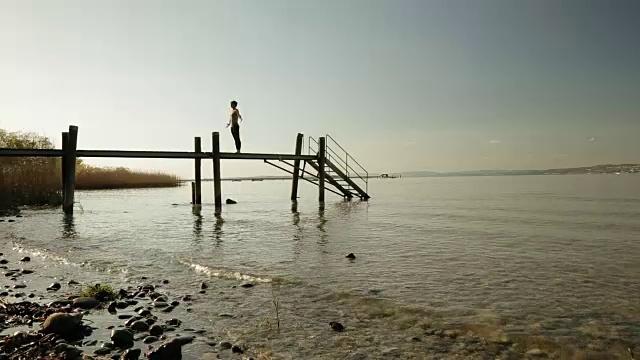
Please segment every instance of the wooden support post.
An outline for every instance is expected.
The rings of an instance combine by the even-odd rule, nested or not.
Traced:
[[[76,175],[76,164],[77,144],[78,126],[70,126],[69,128],[67,145],[65,154],[66,160],[65,168],[64,193],[63,211],[69,215],[73,214],[74,195]]]
[[[191,204],[194,205],[196,204],[196,195],[195,182],[191,182]]]
[[[291,196],[291,200],[295,202],[297,198],[300,168],[300,159],[294,160],[293,172],[293,176]],[[301,155],[303,143],[303,134],[299,133],[297,135],[295,151],[295,155]]]
[[[324,204],[325,198],[325,171],[326,149],[326,141],[325,137],[320,137],[319,140],[318,163],[319,168],[318,171],[318,175],[319,183],[318,181],[319,193],[319,202]]]
[[[63,204],[64,204],[66,196],[66,191],[65,189],[67,165],[66,151],[68,146],[68,142],[69,134],[68,132],[63,132],[62,135],[62,143],[61,148],[63,152],[63,155],[61,159],[61,163],[62,185],[62,192]]]
[[[193,205],[199,205],[202,203],[201,188],[201,159],[196,157],[195,162],[195,201],[193,201]],[[198,153],[202,152],[201,147],[201,137],[194,137],[194,151]]]
[[[215,214],[220,214],[222,210],[221,182],[220,165],[220,153],[219,132],[213,132],[212,137],[212,148],[213,166],[214,188],[214,192]]]

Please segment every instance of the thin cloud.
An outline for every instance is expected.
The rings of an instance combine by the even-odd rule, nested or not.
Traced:
[[[502,142],[499,140],[492,140],[488,142],[491,144],[499,144]]]
[[[592,142],[596,141],[596,137],[591,137],[586,141],[591,142]]]

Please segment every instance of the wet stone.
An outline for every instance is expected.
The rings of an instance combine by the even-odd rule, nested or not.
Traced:
[[[127,349],[122,355],[120,359],[123,360],[138,360],[140,357],[142,353],[141,349]]]
[[[111,334],[111,339],[116,347],[125,348],[133,346],[134,338],[133,334],[130,331],[122,329],[113,330]]]
[[[142,341],[146,344],[151,344],[159,341],[159,338],[155,336],[148,336]]]
[[[159,336],[163,334],[164,330],[162,326],[158,325],[153,325],[149,330],[150,335],[155,336]]]
[[[135,321],[135,322],[131,324],[131,329],[132,329],[139,332],[144,332],[149,330],[149,324],[146,322],[139,320],[140,321]]]
[[[218,344],[219,348],[223,350],[227,350],[233,348],[233,344],[229,343],[231,342],[223,341]]]
[[[112,350],[110,348],[102,347],[97,349],[94,352],[95,355],[102,356],[110,354]]]
[[[55,282],[54,281],[47,289],[47,290],[52,291],[57,291],[61,289],[61,285],[59,283]]]

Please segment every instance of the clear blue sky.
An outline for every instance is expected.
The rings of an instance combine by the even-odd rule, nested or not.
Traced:
[[[80,126],[79,147],[102,149],[190,150],[195,136],[202,136],[204,149],[211,149],[210,132],[221,131],[223,150],[233,151],[232,137],[226,128],[229,100],[237,99],[245,119],[241,129],[245,152],[292,152],[297,131],[309,135],[333,134],[370,171],[540,168],[640,161],[640,2],[633,0],[597,1],[529,0],[415,0],[335,0],[176,1],[82,0],[50,1],[0,0],[0,128],[33,131],[58,139],[69,123]],[[104,159],[92,163],[171,171],[188,178],[193,173],[190,161]],[[267,174],[274,172],[261,162],[224,162],[224,176]],[[210,166],[204,166],[204,175],[210,174]]]

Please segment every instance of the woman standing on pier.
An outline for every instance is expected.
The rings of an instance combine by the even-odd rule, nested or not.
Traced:
[[[229,122],[228,122],[226,127],[229,127],[231,124],[231,132],[235,142],[237,153],[240,153],[241,147],[241,143],[239,129],[239,122],[243,121],[242,115],[241,117],[238,107],[237,109],[238,102],[234,100],[235,101],[231,101],[231,106],[232,110]]]

